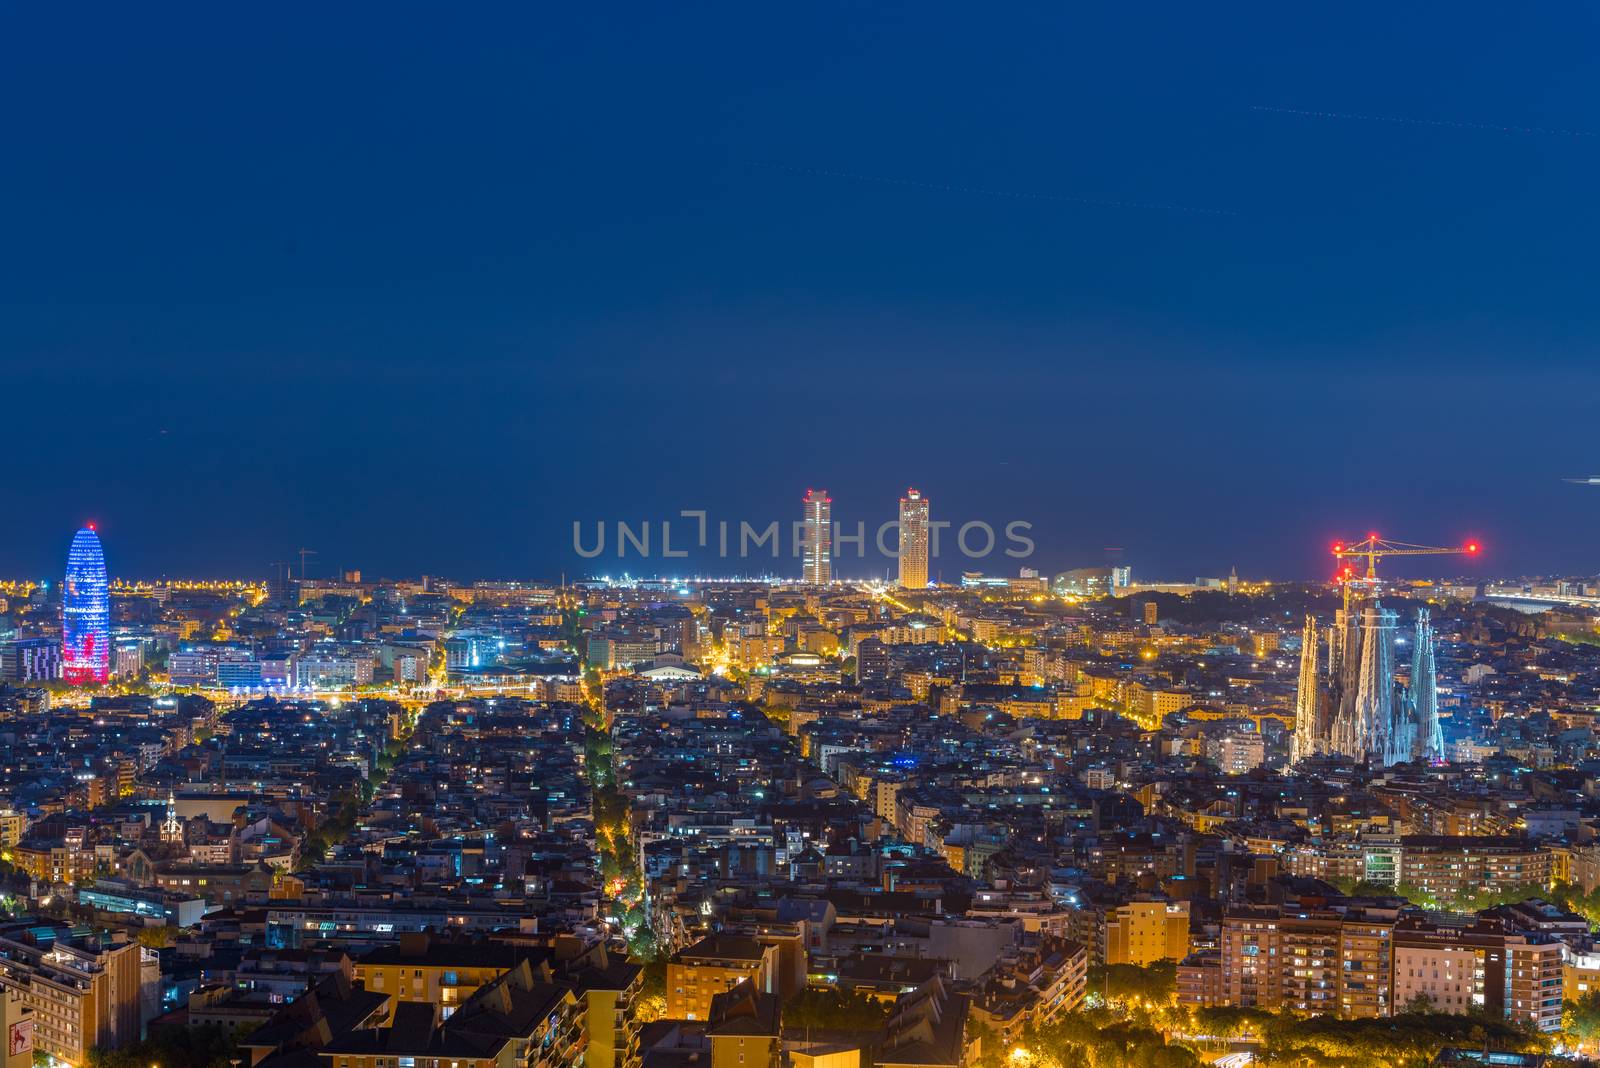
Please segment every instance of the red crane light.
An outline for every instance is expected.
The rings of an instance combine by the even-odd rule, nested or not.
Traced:
[[[1477,554],[1480,550],[1480,545],[1476,542],[1468,542],[1465,547],[1465,551],[1469,554]]]

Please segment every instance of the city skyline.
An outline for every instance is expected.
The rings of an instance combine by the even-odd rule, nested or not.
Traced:
[[[715,518],[702,510],[686,510],[660,521],[616,522],[613,534],[604,522],[593,523],[593,537],[576,521],[572,527],[573,568],[556,572],[575,580],[627,575],[643,578],[793,578],[814,583],[887,581],[906,589],[959,581],[963,573],[1002,577],[1024,571],[1049,574],[1078,570],[1132,572],[1124,547],[1105,547],[1098,562],[1069,561],[1066,566],[1043,566],[1052,554],[1038,553],[1031,523],[1016,520],[1000,528],[983,520],[956,521],[931,518],[930,498],[913,487],[895,502],[893,517],[875,525],[857,518],[853,532],[832,516],[833,499],[826,490],[807,489],[801,514],[790,532],[777,520],[754,523]],[[303,547],[287,554],[296,558],[208,574],[193,570],[157,575],[132,569],[107,575],[112,583],[171,579],[272,583],[290,578],[335,579],[353,573],[380,574],[357,560],[317,565],[321,551]],[[1481,565],[1485,546],[1475,539],[1453,548],[1422,547],[1423,553],[1402,552],[1398,555],[1453,555],[1468,558],[1470,569],[1433,566],[1422,573],[1440,579],[1520,577]],[[1312,576],[1251,574],[1257,580],[1317,584],[1356,574],[1346,558],[1364,556],[1366,541],[1333,543],[1334,566]],[[548,581],[551,573],[469,573],[451,576],[424,564],[404,574],[470,579]],[[0,574],[0,582],[54,583],[49,574]],[[1196,576],[1140,573],[1144,583],[1183,583]],[[91,521],[78,530],[80,539],[92,538],[98,553],[100,524]],[[1403,561],[1388,564],[1385,571],[1400,567],[1398,578],[1423,577]],[[850,566],[838,572],[841,545],[848,545]],[[1388,552],[1376,533],[1369,533],[1383,556]],[[1214,573],[1237,576],[1237,563]]]
[[[1600,5],[1020,5],[800,4],[173,5],[12,5],[0,18],[7,158],[0,172],[0,428],[7,446],[0,546],[0,1016],[9,1068],[1359,1068],[1600,1067],[1600,448],[1592,432],[1600,369],[1594,250],[1600,246]]]

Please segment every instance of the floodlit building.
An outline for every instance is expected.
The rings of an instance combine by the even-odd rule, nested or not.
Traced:
[[[803,582],[813,585],[826,585],[832,580],[831,563],[832,538],[831,533],[831,499],[825,490],[808,489],[807,494],[803,501]]]
[[[909,488],[905,496],[900,499],[899,512],[899,530],[898,585],[905,589],[924,589],[928,584],[929,556],[929,500],[914,488]]]
[[[70,547],[62,597],[63,623],[63,658],[62,679],[76,685],[104,683],[110,676],[110,608],[109,587],[102,546],[93,524],[77,531]]]

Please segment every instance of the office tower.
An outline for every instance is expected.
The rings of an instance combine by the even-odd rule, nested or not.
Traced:
[[[72,684],[104,683],[110,672],[109,628],[110,622],[108,582],[102,547],[92,524],[77,532],[70,547],[63,589],[63,680]]]
[[[813,585],[825,585],[831,581],[831,500],[826,491],[809,490],[803,499],[804,509],[803,582]]]
[[[906,495],[900,499],[899,522],[899,549],[898,566],[899,586],[904,589],[923,589],[928,583],[929,543],[929,500],[914,488],[909,488]]]

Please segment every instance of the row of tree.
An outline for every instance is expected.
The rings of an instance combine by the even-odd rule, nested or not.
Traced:
[[[1029,1029],[1017,1045],[1004,1049],[991,1040],[984,1043],[984,1068],[1183,1068],[1216,1058],[1231,1050],[1249,1050],[1256,1063],[1306,1066],[1310,1068],[1421,1068],[1432,1063],[1442,1049],[1450,1047],[1523,1053],[1549,1053],[1551,1037],[1484,1012],[1469,1014],[1438,1013],[1422,999],[1392,1017],[1350,1020],[1239,1007],[1192,1008],[1176,1002],[1176,966],[1170,961],[1147,966],[1115,965],[1090,969],[1087,1001],[1078,1011],[1060,1014],[1047,1024]],[[1579,1006],[1568,1005],[1568,1029],[1574,1038],[1600,1039],[1600,995],[1598,991]]]
[[[609,724],[598,701],[592,698],[585,702],[585,773],[590,786],[592,811],[602,891],[611,902],[632,957],[641,961],[653,961],[659,952],[648,912],[648,902],[632,825],[631,800],[618,784]],[[599,692],[599,674],[588,670],[585,677],[591,692]]]

